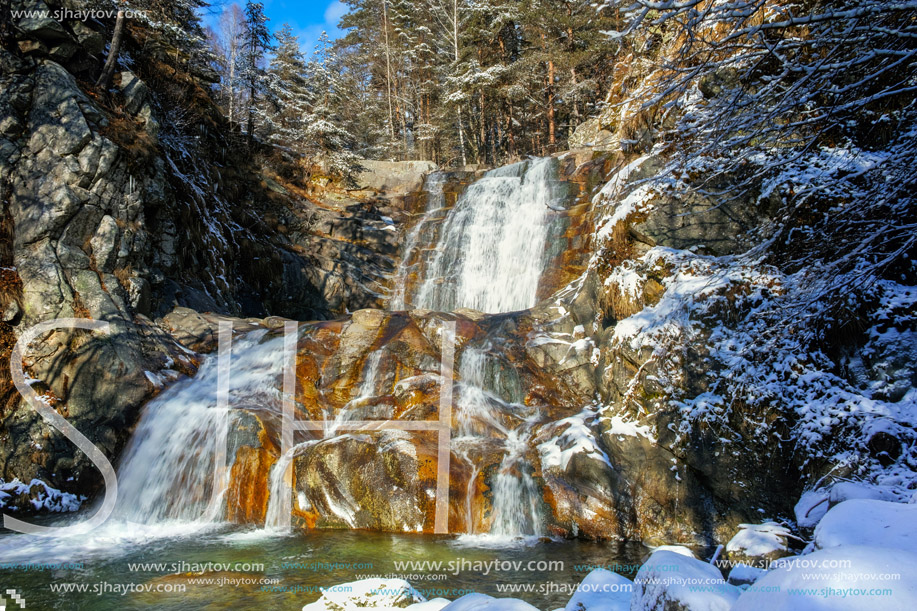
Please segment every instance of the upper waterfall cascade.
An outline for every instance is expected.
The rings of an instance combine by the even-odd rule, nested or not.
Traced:
[[[421,282],[412,298],[406,300],[411,306],[439,311],[450,311],[460,308],[469,308],[491,313],[511,312],[535,305],[540,279],[547,263],[553,210],[557,208],[559,198],[556,188],[556,159],[540,158],[491,170],[464,191],[446,217],[432,258],[424,271]],[[404,306],[403,287],[399,298],[396,290],[394,305]],[[442,182],[427,182],[442,191]],[[409,247],[417,248],[416,243],[407,242]]]

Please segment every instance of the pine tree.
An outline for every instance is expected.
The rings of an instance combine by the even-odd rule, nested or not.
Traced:
[[[272,37],[266,25],[268,20],[263,11],[263,4],[249,1],[245,5],[245,23],[246,27],[243,37],[243,49],[240,57],[239,80],[248,91],[248,110],[247,137],[250,145],[254,134],[254,122],[258,100],[265,88],[265,72],[262,66],[266,52],[272,49],[271,41]]]
[[[353,153],[354,137],[342,123],[338,110],[344,103],[343,96],[344,92],[337,68],[337,59],[327,34],[323,32],[318,41],[313,58],[308,65],[308,86],[311,96],[312,106],[305,118],[304,143],[315,159],[321,162],[329,173],[342,179],[346,182],[351,182],[355,172],[359,170],[359,158]]]
[[[270,141],[301,156],[306,154],[305,118],[310,111],[311,105],[311,98],[306,77],[307,65],[300,49],[299,39],[292,33],[291,25],[285,24],[276,35],[277,45],[267,73],[263,119]]]

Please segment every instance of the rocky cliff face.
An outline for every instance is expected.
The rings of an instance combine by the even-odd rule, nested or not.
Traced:
[[[168,64],[165,52],[144,55],[136,70],[116,73],[112,90],[103,93],[87,83],[103,44],[103,34],[78,21],[46,19],[14,23],[15,49],[0,49],[0,192],[3,209],[3,355],[5,359],[17,337],[34,324],[58,318],[89,318],[111,322],[114,332],[103,341],[83,333],[56,332],[34,344],[25,363],[40,392],[110,456],[117,456],[145,399],[158,391],[159,384],[149,372],[193,374],[197,357],[184,352],[155,321],[176,306],[239,316],[279,314],[302,319],[322,319],[355,307],[380,306],[387,275],[394,269],[396,239],[380,216],[379,207],[400,206],[407,192],[391,203],[368,188],[350,198],[344,191],[321,197],[251,161],[205,92],[207,75],[191,74]],[[90,463],[18,398],[6,373],[4,379],[0,459],[0,479],[42,479],[61,489],[92,491],[96,482]],[[132,42],[124,50],[124,62],[145,53]],[[410,189],[418,180],[416,170],[395,182]],[[38,1],[17,8],[48,9]]]

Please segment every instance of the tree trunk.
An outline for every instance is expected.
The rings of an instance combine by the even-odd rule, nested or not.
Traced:
[[[508,108],[506,119],[506,128],[508,153],[511,158],[516,156],[515,127],[513,124],[513,117],[512,108],[511,104]]]
[[[392,83],[390,51],[388,31],[387,12],[387,1],[383,0],[383,28],[385,48],[386,64],[386,74],[389,114],[389,123],[390,139],[393,143],[395,139],[394,126],[394,115],[392,99]]]
[[[228,91],[228,116],[231,129],[233,127],[234,115],[235,82],[235,69],[237,51],[235,41],[231,41],[230,57]]]
[[[460,59],[458,27],[459,18],[458,9],[458,0],[453,0],[453,13],[452,17],[453,35],[453,42],[454,60],[457,68]],[[461,107],[460,102],[457,106],[458,129],[462,162],[463,166],[467,164],[464,139],[464,131]]]
[[[479,91],[480,107],[480,125],[479,129],[480,139],[480,146],[485,163],[487,160],[487,126],[485,104],[485,97],[483,87]]]
[[[249,146],[251,146],[253,139],[254,117],[254,105],[256,92],[255,87],[251,86],[250,91],[248,112],[247,131],[247,137]]]
[[[110,83],[115,70],[120,49],[122,43],[125,21],[125,11],[118,9],[117,16],[113,36],[110,45],[109,53],[101,74],[96,82],[96,86],[106,90]]]
[[[467,165],[467,160],[465,151],[464,134],[461,106],[459,104],[457,108],[458,128],[460,145],[461,155],[462,162],[463,166]]]
[[[554,61],[548,60],[548,73],[547,78],[548,82],[546,91],[547,97],[548,140],[548,145],[550,152],[554,152],[556,141],[555,95],[554,88],[555,70]]]

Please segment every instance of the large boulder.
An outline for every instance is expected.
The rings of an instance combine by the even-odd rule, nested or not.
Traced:
[[[718,569],[710,564],[682,554],[666,550],[658,550],[652,554],[635,576],[635,586],[630,609],[634,611],[729,611],[741,592],[738,588],[727,583],[723,579]]]
[[[562,611],[629,611],[632,593],[634,585],[632,581],[620,575],[604,569],[595,569],[588,574],[578,586],[576,591]]]
[[[418,191],[422,188],[425,176],[438,168],[435,163],[428,161],[389,161],[361,160],[360,165],[364,168],[356,177],[356,184],[362,188],[394,194],[406,194]]]
[[[577,126],[573,133],[569,138],[568,145],[570,149],[591,148],[598,150],[616,150],[620,145],[620,141],[612,132],[603,128],[599,117],[589,119]]]

